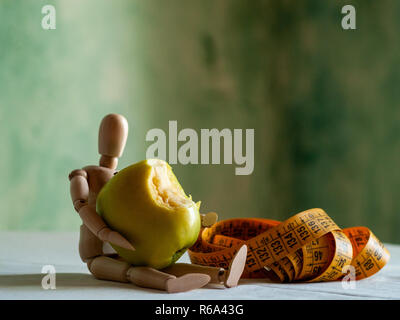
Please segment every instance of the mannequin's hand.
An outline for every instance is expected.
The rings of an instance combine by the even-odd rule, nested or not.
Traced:
[[[201,223],[202,227],[210,227],[215,223],[217,222],[218,218],[218,217],[217,213],[213,212],[210,212],[206,214],[201,214]]]
[[[102,241],[109,242],[116,245],[129,250],[134,251],[135,251],[135,248],[131,245],[129,241],[119,233],[108,228],[103,228],[103,229],[99,231],[98,236]]]

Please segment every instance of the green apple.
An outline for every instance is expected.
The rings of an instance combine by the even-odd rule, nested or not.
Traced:
[[[192,201],[191,197],[186,195],[167,162],[156,159],[149,159],[137,163],[123,169],[107,182],[100,192],[97,198],[97,211],[111,228],[122,235],[133,245],[136,250],[132,251],[111,244],[120,256],[129,263],[138,266],[147,266],[159,269],[166,267],[175,262],[187,249],[193,245],[197,238],[200,230],[201,222],[199,210],[200,202],[196,203]]]

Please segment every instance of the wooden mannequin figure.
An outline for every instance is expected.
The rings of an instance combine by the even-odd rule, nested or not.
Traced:
[[[80,229],[79,253],[83,262],[87,263],[89,271],[98,279],[133,283],[139,286],[163,290],[170,292],[182,292],[202,287],[209,283],[216,283],[223,284],[227,287],[233,287],[237,285],[244,268],[248,248],[244,245],[240,248],[233,259],[227,271],[221,268],[182,263],[176,263],[162,270],[158,270],[148,267],[132,266],[115,253],[107,254],[102,246],[108,242],[130,250],[135,250],[134,245],[130,243],[119,233],[110,229],[102,218],[96,211],[96,198],[101,189],[113,176],[118,163],[118,158],[122,155],[128,135],[128,122],[123,116],[116,114],[109,114],[103,118],[99,131],[98,149],[101,156],[98,166],[89,166],[72,171],[69,176],[71,197],[75,209],[79,214],[83,222]],[[214,213],[201,214],[202,227],[210,226],[216,222],[218,216]]]

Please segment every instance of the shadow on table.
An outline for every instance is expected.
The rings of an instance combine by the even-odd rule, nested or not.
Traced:
[[[98,280],[89,274],[79,273],[56,273],[56,289],[67,288],[81,289],[100,288],[116,288],[130,290],[136,290],[147,291],[153,293],[165,293],[165,292],[157,290],[139,287],[130,283],[124,283],[113,281]],[[0,288],[29,287],[37,287],[38,289],[42,289],[42,281],[46,274],[15,274],[13,275],[0,275]]]

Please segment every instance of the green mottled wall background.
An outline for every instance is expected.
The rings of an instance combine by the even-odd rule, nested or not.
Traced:
[[[255,128],[255,169],[251,176],[234,176],[234,165],[175,165],[174,169],[186,190],[203,203],[203,211],[216,210],[221,218],[254,216],[284,219],[297,212],[312,207],[323,207],[341,227],[360,225],[369,226],[382,241],[400,242],[400,206],[397,195],[400,185],[400,110],[399,106],[400,90],[400,1],[275,1],[201,0],[196,1],[64,0],[1,0],[0,5],[0,230],[78,230],[80,221],[70,202],[67,176],[71,169],[97,162],[97,129],[102,116],[111,112],[123,113],[129,120],[130,130],[126,151],[120,162],[120,168],[144,158],[148,144],[145,140],[146,132],[152,128],[168,129],[168,120],[177,120],[179,129],[188,128]],[[341,27],[341,6],[352,3],[357,9],[357,31],[344,31]],[[41,27],[41,7],[46,4],[54,4],[57,11],[57,30],[44,31]]]

